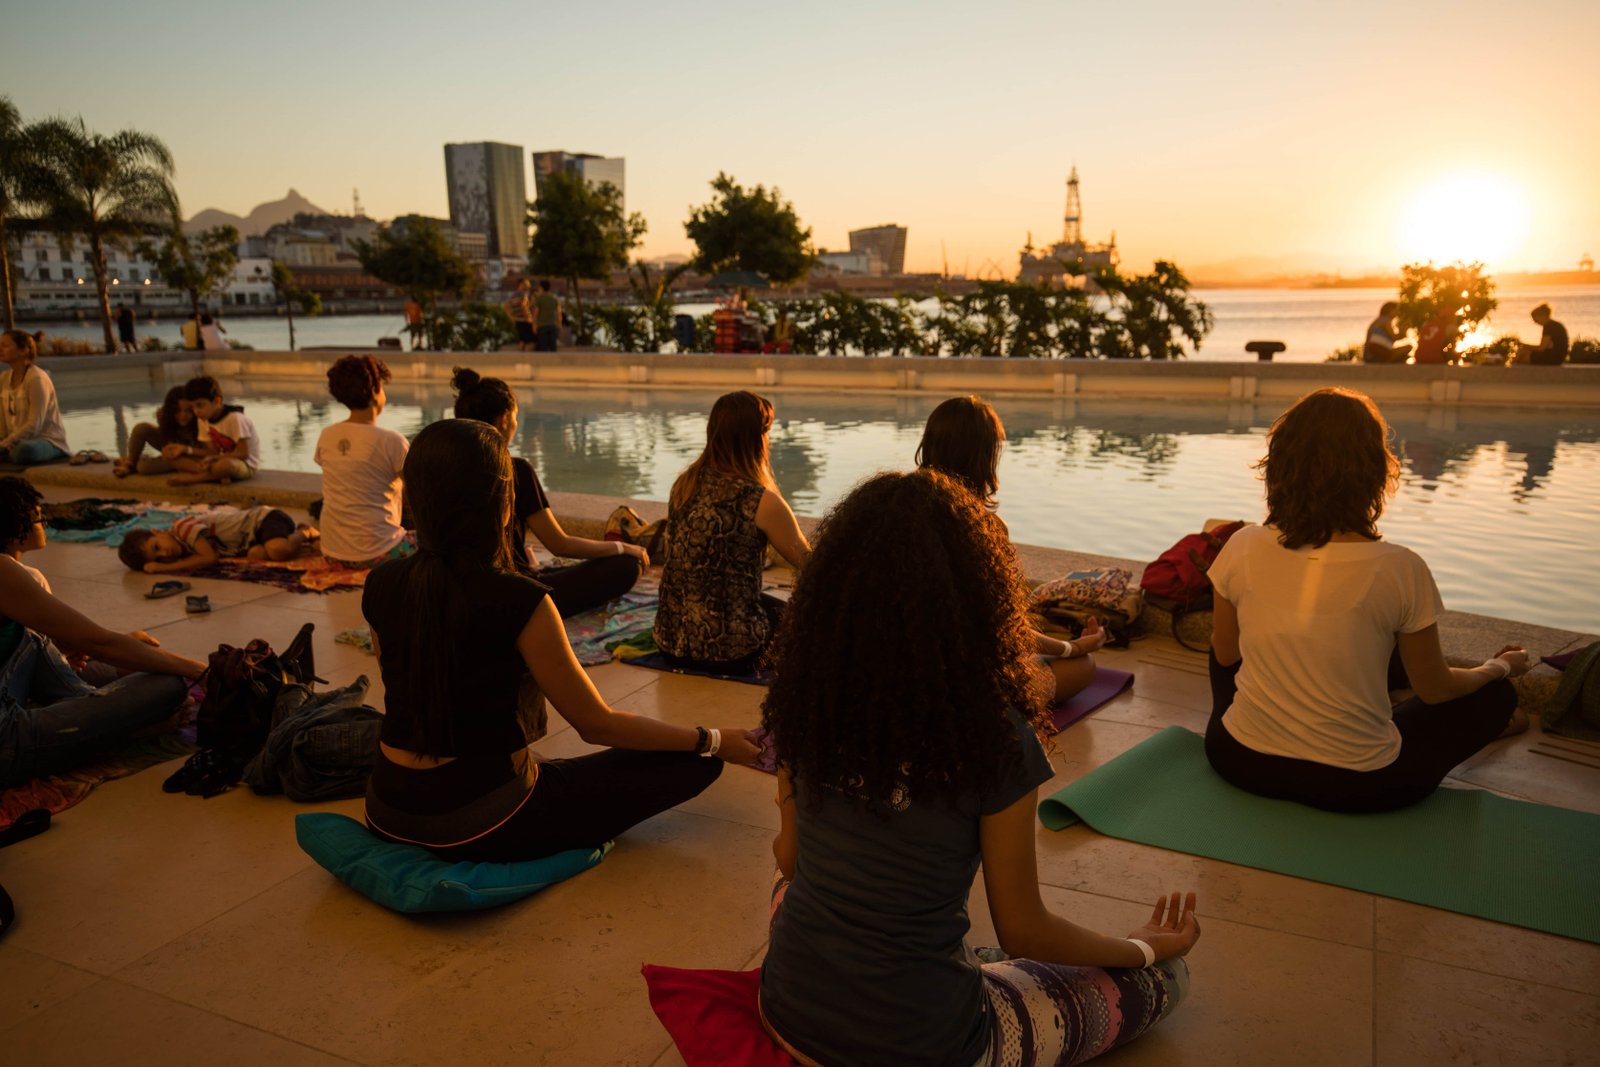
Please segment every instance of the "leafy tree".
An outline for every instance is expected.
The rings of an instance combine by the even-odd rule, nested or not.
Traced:
[[[117,351],[110,309],[106,246],[111,241],[141,237],[161,231],[172,213],[176,198],[172,188],[173,160],[163,141],[153,135],[130,129],[106,136],[89,130],[81,120],[49,120],[29,127],[42,225],[64,239],[81,234],[88,242],[107,354]]]
[[[0,328],[9,330],[15,328],[14,295],[14,275],[8,226],[29,199],[26,193],[27,173],[31,155],[28,133],[21,120],[19,112],[9,97],[0,97]]]
[[[1445,344],[1443,354],[1446,361],[1455,359],[1456,345],[1461,336],[1487,317],[1497,305],[1493,279],[1485,273],[1483,263],[1458,263],[1437,268],[1430,262],[1426,264],[1408,264],[1402,268],[1398,320],[1405,327],[1418,330],[1441,313],[1454,313],[1459,319],[1458,329]]]
[[[529,203],[527,222],[533,229],[529,252],[529,271],[565,278],[576,307],[573,319],[580,344],[587,340],[588,328],[577,283],[583,279],[604,280],[615,270],[627,269],[629,252],[638,245],[647,228],[642,214],[624,214],[622,192],[607,181],[591,187],[579,174],[558,173],[548,177],[536,200]]]
[[[199,320],[202,300],[208,295],[225,287],[232,277],[237,258],[238,231],[233,226],[216,226],[192,235],[183,232],[181,215],[175,198],[172,204],[171,230],[158,247],[145,240],[138,244],[139,253],[152,261],[165,284],[188,295],[192,314]]]
[[[373,242],[356,242],[355,247],[363,268],[368,274],[404,292],[424,308],[424,346],[434,349],[441,331],[437,319],[437,305],[440,298],[447,295],[459,299],[477,285],[477,274],[471,262],[451,246],[438,226],[430,220],[415,218],[402,227],[388,226],[379,230]]]
[[[497,303],[467,302],[454,311],[440,314],[436,326],[439,347],[449,351],[473,352],[482,351],[493,352],[516,342],[517,338],[512,320],[502,305]]]
[[[684,229],[697,248],[695,267],[706,273],[734,270],[753,271],[780,285],[804,278],[815,258],[810,227],[803,228],[791,203],[782,199],[780,190],[759,185],[747,190],[724,172],[710,183],[714,194],[711,202],[692,209]]]
[[[643,313],[647,351],[659,352],[666,341],[674,337],[674,314],[676,305],[671,297],[671,288],[678,278],[690,269],[691,263],[676,264],[653,276],[648,265],[641,262],[634,265],[634,273],[629,276],[629,285],[634,297]]]
[[[285,310],[289,332],[289,349],[294,352],[296,345],[294,318],[294,307],[298,302],[303,314],[313,317],[319,316],[324,308],[319,294],[302,289],[295,284],[293,272],[288,266],[280,261],[272,261],[270,280],[277,298],[282,304]]]
[[[1190,283],[1179,267],[1169,261],[1157,260],[1150,275],[1123,276],[1113,267],[1102,268],[1094,273],[1094,280],[1119,313],[1114,323],[1108,322],[1101,334],[1100,353],[1111,358],[1169,359],[1182,358],[1184,354],[1180,338],[1187,339],[1197,350],[1214,324],[1214,316],[1206,304],[1189,298]]]

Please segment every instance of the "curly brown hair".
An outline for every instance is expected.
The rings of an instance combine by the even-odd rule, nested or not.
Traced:
[[[20,477],[0,477],[0,551],[8,551],[13,543],[25,540],[31,532],[33,525],[40,520],[42,495],[31,483]]]
[[[392,374],[384,362],[370,355],[352,355],[339,358],[327,371],[330,393],[334,399],[353,411],[372,406],[376,394],[381,385],[391,380]]]
[[[1376,524],[1398,483],[1399,462],[1389,446],[1390,430],[1375,403],[1363,393],[1330,386],[1308,393],[1276,419],[1269,432],[1267,454],[1255,465],[1265,481],[1268,509],[1266,523],[1278,531],[1280,542],[1289,549],[1321,546],[1340,532],[1355,533],[1375,540],[1380,537]]]
[[[1026,663],[1032,651],[1025,588],[1010,541],[999,522],[960,481],[923,468],[912,473],[881,473],[858,486],[823,519],[814,551],[798,578],[773,647],[774,679],[762,706],[762,723],[791,778],[815,799],[820,789],[848,783],[849,795],[866,804],[887,804],[898,791],[923,799],[949,799],[994,788],[1019,766],[1022,751],[1007,709],[1039,724],[1046,710],[1031,689]]]

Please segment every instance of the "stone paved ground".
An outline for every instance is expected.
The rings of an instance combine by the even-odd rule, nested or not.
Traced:
[[[238,789],[209,801],[161,793],[167,765],[103,786],[43,836],[0,851],[0,878],[15,898],[22,918],[0,948],[0,1061],[21,1064],[357,1063],[680,1064],[646,1003],[640,963],[730,968],[755,966],[765,949],[765,907],[776,818],[770,777],[731,766],[703,796],[628,833],[602,867],[524,902],[488,913],[409,919],[384,911],[336,883],[296,848],[291,817],[310,808]],[[1137,926],[1160,890],[1196,888],[1205,935],[1192,955],[1193,997],[1161,1030],[1104,1060],[1116,1064],[1580,1064],[1600,1059],[1600,947],[1306,881],[1103,837],[1083,828],[1037,835],[1045,899],[1073,920],[1118,931]],[[332,638],[361,621],[357,594],[299,595],[247,584],[196,582],[217,607],[210,616],[185,617],[181,600],[143,601],[149,579],[126,572],[106,548],[60,544],[32,557],[66,600],[114,627],[148,629],[170,647],[193,655],[259,635],[282,645],[305,618],[317,621],[317,667],[335,685],[374,671],[374,660]],[[1165,638],[1150,638],[1104,660],[1137,673],[1136,687],[1066,733],[1053,753],[1057,789],[1168,725],[1203,728],[1208,689],[1199,662]],[[756,723],[760,689],[609,664],[592,671],[601,692],[616,706],[675,722]],[[1499,743],[1458,771],[1460,783],[1600,812],[1600,772],[1531,755],[1536,734]],[[540,752],[568,756],[588,748],[555,716]],[[981,890],[971,897],[975,941],[994,941]],[[358,816],[359,800],[320,806]]]

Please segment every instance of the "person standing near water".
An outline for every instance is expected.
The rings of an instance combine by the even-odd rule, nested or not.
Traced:
[[[135,316],[131,308],[119,302],[115,316],[119,338],[119,349],[123,352],[137,352],[137,347],[135,336]]]
[[[537,330],[537,340],[536,351],[557,352],[562,316],[559,299],[551,292],[551,284],[548,279],[539,281],[540,292],[535,301]]]

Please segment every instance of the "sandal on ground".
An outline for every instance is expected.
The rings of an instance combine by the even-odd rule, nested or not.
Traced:
[[[190,583],[180,580],[165,580],[154,583],[151,588],[145,595],[145,599],[160,599],[172,596],[186,591],[191,588]]]
[[[186,596],[186,612],[193,614],[210,612],[212,608],[207,594]]]
[[[85,450],[81,450],[72,455],[69,460],[69,464],[75,466],[87,464],[90,460],[90,453]]]
[[[87,462],[96,464],[110,462],[109,457],[102,451],[96,450],[92,450],[87,453]]]

